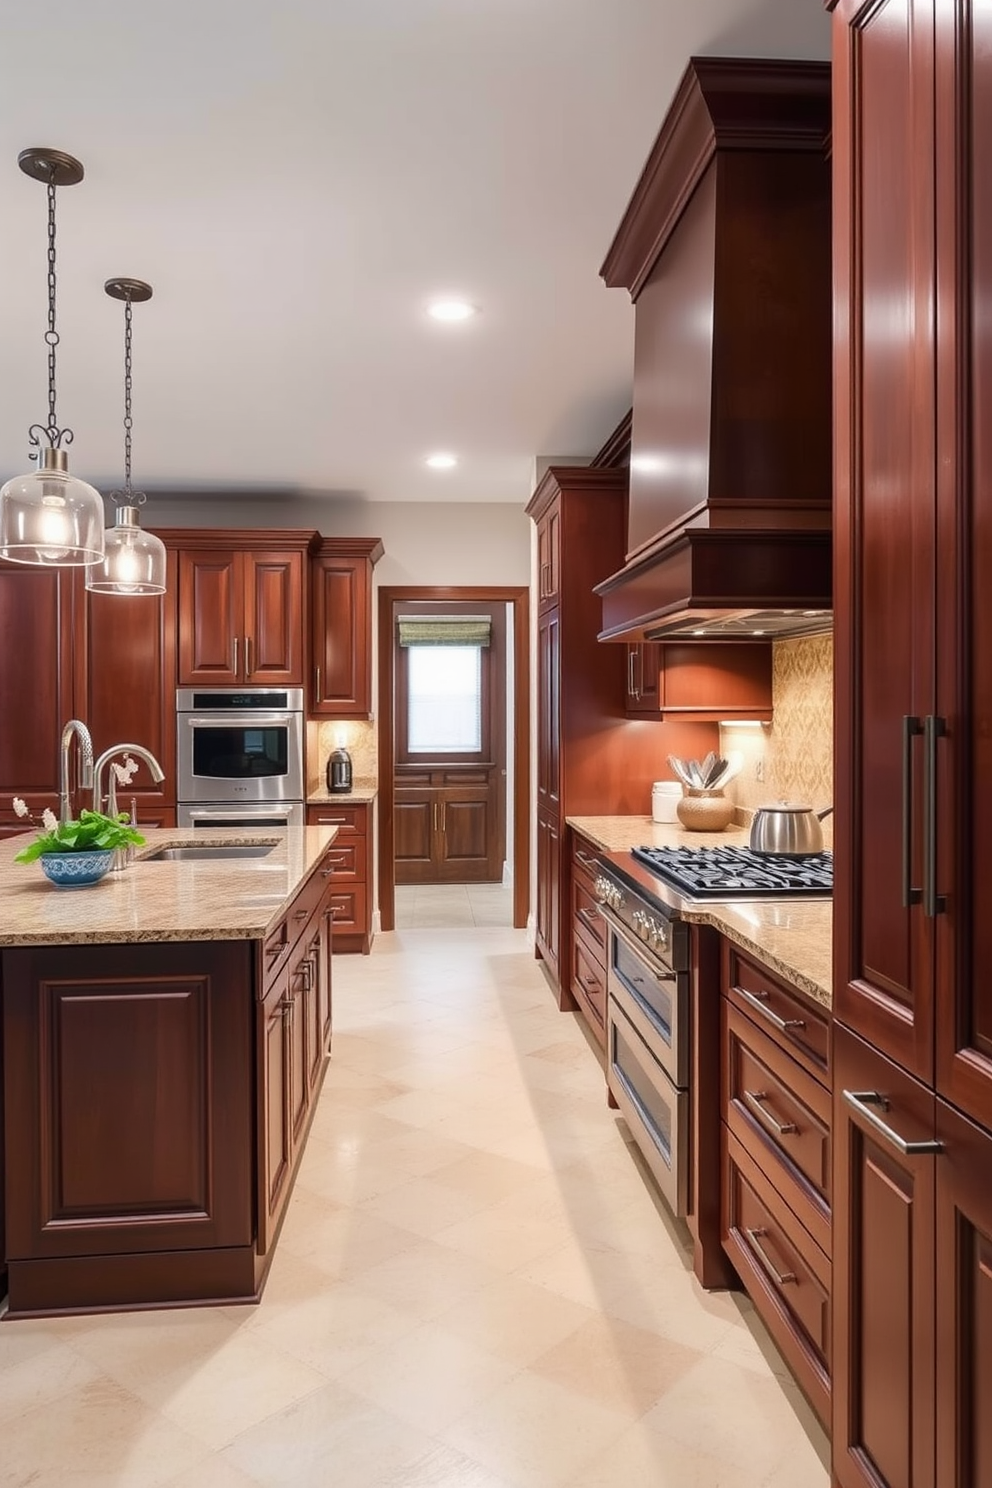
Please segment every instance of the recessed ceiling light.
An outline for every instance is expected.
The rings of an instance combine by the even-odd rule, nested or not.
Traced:
[[[456,466],[458,462],[456,456],[450,453],[438,452],[427,457],[426,464],[433,469],[444,470],[452,468]]]
[[[468,301],[456,298],[446,298],[434,301],[430,304],[428,312],[432,318],[439,321],[450,323],[468,320],[477,314],[477,308]]]

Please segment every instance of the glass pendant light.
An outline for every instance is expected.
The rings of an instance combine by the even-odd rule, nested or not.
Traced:
[[[131,402],[132,380],[132,304],[152,298],[152,287],[144,281],[123,277],[107,280],[104,287],[107,294],[125,303],[125,405],[124,428],[125,481],[123,490],[112,491],[111,497],[117,507],[116,524],[105,533],[105,553],[102,561],[87,567],[86,588],[91,591],[125,595],[155,595],[165,592],[167,555],[164,544],[153,534],[141,529],[138,520],[138,507],[146,501],[145,493],[132,489],[131,474],[132,419]]]
[[[17,160],[22,171],[48,186],[48,328],[45,338],[48,349],[48,423],[31,425],[28,441],[37,449],[38,468],[26,475],[12,477],[0,491],[0,556],[13,561],[44,566],[80,566],[94,563],[104,555],[104,513],[102,497],[95,488],[69,474],[65,448],[74,439],[71,428],[58,428],[56,410],[56,349],[59,343],[56,321],[55,188],[80,182],[85,172],[77,159],[56,149],[33,148],[21,152]]]

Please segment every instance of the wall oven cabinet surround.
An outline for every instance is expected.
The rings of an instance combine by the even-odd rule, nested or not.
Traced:
[[[302,688],[207,689],[180,688],[177,693],[177,736],[179,806],[208,806],[223,809],[299,803],[301,810],[304,793],[304,721]]]
[[[956,1488],[992,1482],[988,1194],[992,1185],[992,984],[989,980],[992,787],[992,630],[988,578],[992,554],[992,457],[988,413],[992,379],[992,183],[984,160],[992,117],[992,12],[973,1],[891,0],[880,6],[841,0],[833,9],[835,238],[837,816],[836,1017],[836,1070],[834,1470],[839,1484]],[[911,1145],[905,1151],[873,1118]]]
[[[150,749],[165,770],[165,780],[156,784],[142,765],[123,798],[125,807],[134,795],[140,820],[172,811],[175,803],[175,725],[176,563],[171,556],[167,568],[167,592],[162,596],[120,596],[86,592],[83,569],[46,569],[0,562],[0,628],[7,639],[0,671],[0,715],[7,723],[0,733],[0,831],[25,829],[9,806],[14,794],[23,798],[37,818],[46,807],[58,811],[60,735],[65,721],[74,715],[88,724],[96,754],[121,740],[132,740]],[[74,789],[74,809],[90,805],[89,794]]]
[[[309,711],[312,716],[336,718],[369,718],[372,714],[371,666],[372,652],[372,570],[383,552],[382,540],[323,538],[310,560],[311,699]]]
[[[685,637],[729,623],[731,638],[748,639],[757,624],[783,630],[817,623],[803,611],[829,609],[831,601],[830,170],[824,146],[830,129],[830,68],[822,63],[696,57],[689,65],[601,271],[608,286],[627,288],[636,306],[629,519],[624,563],[601,583],[603,636],[634,641]],[[784,612],[760,622],[752,612]]]
[[[627,721],[625,647],[598,644],[601,609],[592,591],[594,584],[623,560],[626,532],[627,471],[621,469],[552,466],[544,475],[527,509],[534,522],[538,560],[537,755],[537,950],[562,1008],[574,1008],[572,954],[573,950],[570,857],[564,822],[566,815],[634,814],[650,810],[651,786],[667,753],[705,753],[718,744],[716,725],[662,724],[647,730]]]
[[[304,660],[306,652],[306,558],[317,537],[310,532],[240,531],[192,538],[188,532],[168,534],[169,544],[179,548],[179,685],[304,685]]]

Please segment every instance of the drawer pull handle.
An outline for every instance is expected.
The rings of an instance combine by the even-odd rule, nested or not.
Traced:
[[[577,861],[583,866],[587,868],[592,869],[597,866],[596,861],[587,854],[576,848],[575,853]]]
[[[890,1104],[886,1096],[876,1091],[865,1091],[855,1092],[843,1090],[843,1100],[901,1154],[906,1156],[936,1154],[944,1151],[944,1144],[935,1140],[908,1141],[890,1126],[871,1108],[877,1106],[888,1112]]]
[[[317,817],[318,824],[330,824],[337,825],[346,824],[347,819],[342,816],[338,816],[334,817]]]
[[[779,1031],[788,1033],[793,1029],[805,1029],[807,1023],[802,1019],[783,1019],[770,1008],[766,1004],[767,993],[754,993],[740,986],[736,986],[732,989],[737,993],[767,1021]]]
[[[746,1089],[742,1092],[744,1101],[753,1112],[760,1117],[762,1123],[771,1129],[776,1135],[781,1136],[793,1135],[798,1133],[798,1128],[796,1124],[791,1122],[780,1123],[763,1105],[769,1098],[766,1092],[753,1092]]]
[[[767,1230],[763,1228],[749,1229],[745,1228],[744,1233],[767,1275],[780,1287],[798,1282],[795,1272],[780,1272],[773,1262],[760,1241],[767,1236]]]
[[[291,1021],[295,1008],[295,998],[291,997],[283,997],[277,1005],[277,1010],[281,1012],[284,1023]]]
[[[326,878],[333,875],[335,871],[333,867],[320,869],[322,877]]]
[[[602,991],[600,984],[597,980],[585,976],[579,973],[578,978],[579,982],[585,991],[590,992]]]
[[[266,947],[266,955],[272,958],[277,959],[285,953],[288,948],[288,940],[281,943],[278,947]]]
[[[300,920],[304,919],[309,915],[309,911],[306,907],[298,910],[294,911],[293,918],[296,920]]]
[[[600,929],[600,922],[601,918],[597,911],[593,911],[583,906],[579,911],[580,918],[598,930]]]

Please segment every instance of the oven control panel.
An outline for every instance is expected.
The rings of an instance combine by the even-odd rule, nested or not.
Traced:
[[[636,910],[631,917],[632,927],[637,935],[655,951],[669,949],[669,933],[667,925],[650,914],[640,910]]]
[[[625,897],[621,889],[608,878],[600,874],[596,879],[594,887],[596,896],[600,903],[604,903],[616,911],[620,910],[625,902]]]

